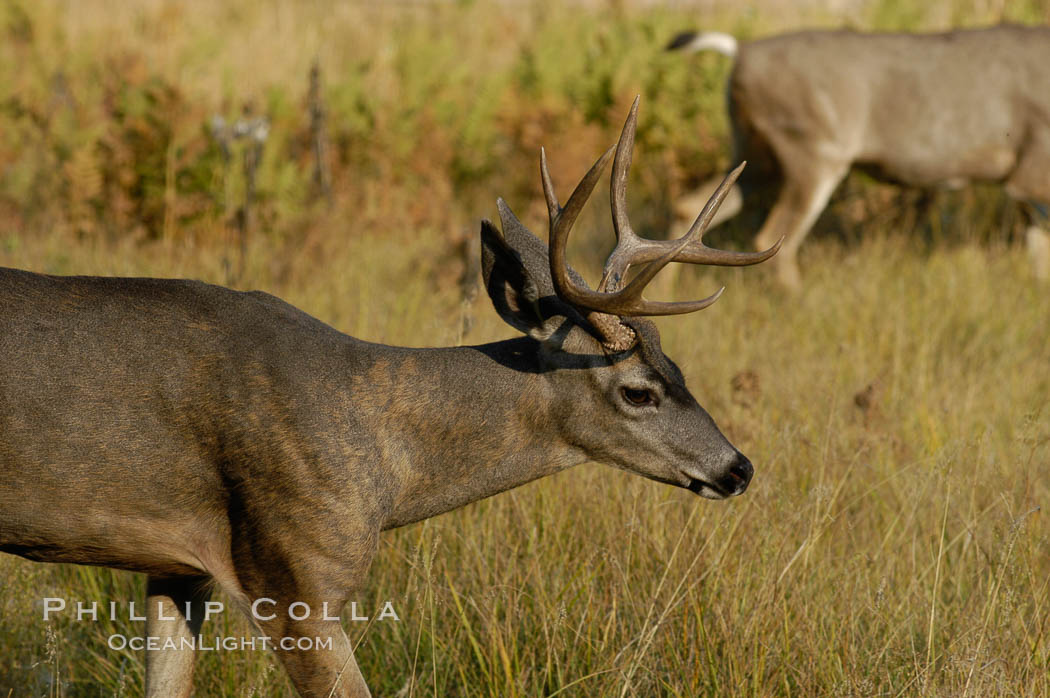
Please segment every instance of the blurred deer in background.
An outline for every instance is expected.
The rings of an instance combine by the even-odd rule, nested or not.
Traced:
[[[594,291],[566,262],[567,235],[614,150],[598,159],[562,208],[541,155],[541,173],[550,221],[549,249],[499,200],[502,231],[486,221],[481,225],[483,282],[498,314],[524,336],[480,346],[426,349],[385,346],[349,337],[264,292],[243,293],[194,281],[50,276],[0,269],[0,550],[33,560],[107,566],[148,574],[147,635],[176,643],[197,636],[211,586],[218,585],[244,610],[265,599],[264,614],[253,616],[263,634],[275,638],[331,638],[331,644],[306,651],[276,647],[293,684],[302,696],[369,696],[338,616],[353,590],[362,586],[381,532],[439,514],[586,461],[598,461],[717,500],[744,493],[753,475],[752,464],[728,441],[687,389],[681,371],[663,354],[655,325],[639,316],[687,313],[707,307],[721,295],[681,303],[651,302],[640,295],[657,272],[671,262],[735,266],[759,263],[775,254],[779,245],[760,253],[732,253],[707,248],[701,237],[740,169],[726,179],[683,238],[653,242],[634,235],[625,210],[625,190],[637,118],[637,100],[616,146],[610,190],[617,244]],[[194,652],[177,649],[146,652],[146,694],[154,698],[191,695]],[[629,267],[647,264],[627,283]]]
[[[735,59],[727,89],[735,160],[748,160],[749,168],[713,226],[737,213],[754,190],[775,182],[780,191],[755,241],[758,248],[785,237],[783,249],[775,262],[780,280],[793,289],[800,284],[796,252],[834,190],[853,166],[886,181],[922,187],[961,187],[974,180],[1002,182],[1009,196],[1026,204],[1031,224],[1027,236],[1037,275],[1047,276],[1049,265],[1046,226],[1050,201],[1050,27],[1002,26],[927,35],[858,33],[851,31],[808,31],[744,42],[719,32],[682,33],[667,48],[694,51],[715,50]],[[676,212],[714,187],[710,182],[676,206]]]

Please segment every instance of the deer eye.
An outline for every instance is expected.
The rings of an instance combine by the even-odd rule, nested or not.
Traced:
[[[621,391],[623,398],[629,403],[633,405],[640,406],[651,405],[655,404],[655,400],[651,391],[646,389],[635,389],[627,387],[623,387]]]

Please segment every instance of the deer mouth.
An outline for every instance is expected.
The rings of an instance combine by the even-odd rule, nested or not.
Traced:
[[[717,500],[725,499],[732,495],[713,484],[709,482],[688,476],[689,484],[686,485],[686,489],[705,498]]]

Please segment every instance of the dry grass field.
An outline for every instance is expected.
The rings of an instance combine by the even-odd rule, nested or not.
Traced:
[[[726,284],[724,298],[704,312],[659,321],[665,351],[681,365],[695,395],[757,469],[745,496],[720,503],[591,463],[390,534],[356,598],[366,614],[392,600],[401,621],[345,622],[375,696],[1050,696],[1050,286],[1034,280],[1016,233],[1018,215],[989,188],[946,197],[932,214],[909,215],[894,191],[854,178],[801,252],[805,291],[786,296],[763,269],[683,271],[671,295],[696,298]],[[666,226],[671,196],[729,163],[721,91],[728,66],[714,56],[664,56],[659,48],[676,29],[701,25],[749,36],[806,25],[923,29],[997,21],[1050,22],[1046,2],[757,2],[747,10],[716,0],[666,8],[638,2],[262,3],[145,0],[114,12],[102,0],[10,2],[0,12],[0,264],[45,272],[186,277],[269,291],[358,338],[416,346],[478,343],[510,336],[483,296],[464,304],[458,281],[466,266],[455,249],[503,195],[541,236],[546,225],[536,162],[539,144],[547,146],[556,183],[565,189],[614,137],[635,93],[644,95],[630,203],[644,233]],[[7,555],[0,558],[0,696],[138,696],[143,691],[142,653],[108,649],[109,635],[143,633],[141,622],[41,621],[42,598],[127,601],[144,598],[143,578],[125,572],[33,563]],[[195,679],[197,696],[294,696],[281,669],[266,651],[204,652]],[[248,215],[244,215],[246,141],[234,141],[227,155],[211,133],[214,115],[233,121],[246,115],[269,119]],[[572,250],[573,263],[593,280],[612,236],[600,190]],[[328,196],[315,181],[306,77],[315,58],[322,67]],[[205,633],[250,634],[247,623],[228,613]],[[732,229],[714,240],[733,245]]]

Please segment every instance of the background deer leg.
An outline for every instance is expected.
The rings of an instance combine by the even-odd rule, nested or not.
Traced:
[[[204,605],[210,595],[209,580],[205,577],[161,578],[150,576],[147,582],[147,612],[146,637],[172,638],[178,646],[182,639],[191,639],[199,633],[204,615]],[[170,649],[146,652],[146,697],[151,698],[187,698],[191,695],[193,686],[193,673],[196,651],[189,649]],[[185,617],[189,603],[189,618]]]
[[[785,167],[785,179],[777,199],[756,238],[756,249],[766,249],[782,237],[786,239],[776,257],[772,261],[776,266],[779,280],[789,289],[796,290],[802,285],[796,258],[798,249],[821,212],[826,207],[831,195],[848,170],[844,167],[828,167],[810,169],[803,175],[790,172]]]
[[[1034,277],[1044,281],[1050,279],[1050,217],[1046,214],[1048,206],[1041,206],[1036,208],[1044,213],[1039,222],[1029,225],[1026,231],[1026,245],[1033,269]]]
[[[1047,169],[1047,163],[1050,163],[1050,135],[1037,142],[1033,142],[1023,155],[1015,169],[1006,182],[1005,188],[1008,195],[1015,200],[1025,202],[1030,225],[1026,231],[1026,244],[1035,276],[1043,280],[1050,279],[1050,173]]]

